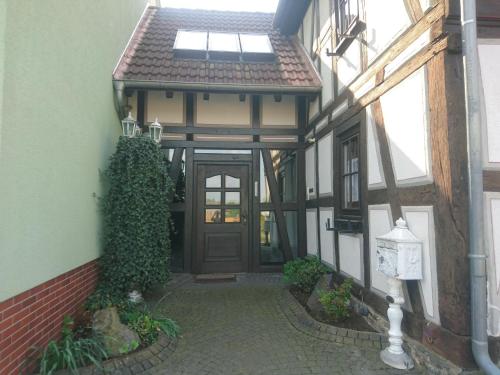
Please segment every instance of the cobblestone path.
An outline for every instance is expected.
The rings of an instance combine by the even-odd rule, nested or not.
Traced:
[[[215,284],[196,284],[186,275],[176,277],[173,283],[166,291],[166,295],[158,304],[158,309],[177,321],[182,326],[182,334],[178,342],[176,350],[163,362],[148,370],[148,374],[203,375],[261,375],[350,374],[392,374],[407,373],[388,368],[379,359],[379,350],[375,348],[333,343],[298,330],[294,327],[283,312],[279,302],[283,289],[279,276],[248,275],[238,278],[238,282]]]

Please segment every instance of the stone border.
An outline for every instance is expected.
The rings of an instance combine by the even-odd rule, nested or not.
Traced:
[[[382,334],[374,332],[366,332],[332,326],[315,320],[295,298],[286,287],[284,288],[278,303],[282,311],[292,326],[303,333],[316,338],[334,343],[352,345],[373,348],[381,350],[388,344],[387,337]]]
[[[103,369],[91,366],[79,369],[79,375],[95,375],[100,374],[129,375],[140,374],[158,365],[162,362],[167,360],[177,347],[178,340],[169,338],[164,334],[160,334],[157,341],[150,346],[139,351],[126,355],[104,361],[102,365]],[[71,373],[66,370],[56,372],[59,375]]]

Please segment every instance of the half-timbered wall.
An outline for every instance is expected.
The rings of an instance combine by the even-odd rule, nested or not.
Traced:
[[[332,265],[338,278],[353,277],[359,294],[383,316],[388,304],[383,300],[388,290],[386,277],[376,270],[375,238],[391,230],[397,217],[404,217],[410,228],[424,243],[423,258],[424,280],[406,282],[403,289],[406,297],[405,332],[457,363],[469,366],[473,359],[470,352],[468,264],[467,259],[467,232],[466,151],[462,79],[457,28],[447,24],[447,3],[436,0],[390,0],[382,6],[378,0],[359,0],[359,24],[352,28],[353,38],[344,41],[336,31],[335,1],[312,0],[300,29],[300,37],[321,75],[324,87],[320,96],[309,101],[309,121],[306,131],[310,140],[306,150],[307,220],[307,253],[319,255],[324,263]],[[343,209],[342,172],[340,146],[345,138],[358,133],[360,144],[359,156],[360,206],[359,211]],[[341,219],[360,223],[360,230],[332,232],[326,230],[326,218],[332,222]],[[491,193],[489,201],[490,228],[494,228],[494,221],[500,209],[500,196]],[[498,85],[488,78],[492,102],[498,101]],[[500,301],[498,284],[489,291],[492,303]],[[498,56],[486,58],[492,70]],[[488,127],[493,130],[496,115],[492,113]],[[500,49],[491,48],[482,54],[500,53]],[[498,265],[490,263],[490,272],[499,272]],[[490,327],[498,322],[498,314],[490,323]],[[490,238],[494,241],[496,233],[490,229]],[[495,148],[493,135],[489,148]]]
[[[485,173],[485,192],[484,196],[485,206],[485,234],[487,246],[489,250],[488,265],[488,274],[489,322],[488,326],[490,335],[500,336],[500,113],[498,109],[500,101],[500,80],[498,76],[498,63],[500,59],[500,38],[479,39],[479,51],[483,93],[483,101],[484,105],[482,115],[484,120],[483,137],[483,158]]]

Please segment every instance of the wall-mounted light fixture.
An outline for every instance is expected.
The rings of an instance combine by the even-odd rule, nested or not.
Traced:
[[[132,116],[130,112],[129,112],[127,117],[125,118],[121,121],[122,127],[122,132],[123,136],[130,138],[134,137],[136,134],[137,128],[138,130],[137,122]]]
[[[163,129],[162,125],[158,122],[158,118],[156,118],[154,123],[152,123],[149,127],[149,135],[151,139],[157,143],[160,143],[162,135]]]
[[[282,101],[282,97],[281,94],[274,94],[274,101],[276,102],[280,102]]]
[[[210,94],[208,93],[203,93],[203,100],[208,101],[210,96]]]

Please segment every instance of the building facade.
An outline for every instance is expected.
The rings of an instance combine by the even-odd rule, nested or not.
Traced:
[[[375,238],[389,231],[399,217],[405,218],[411,231],[424,242],[424,278],[420,281],[407,281],[404,285],[406,298],[404,329],[407,334],[461,366],[471,367],[468,251],[467,194],[467,154],[465,100],[461,49],[459,1],[387,1],[382,8],[380,2],[369,0],[328,1],[315,0],[298,4],[294,8],[284,2],[275,22],[285,33],[295,34],[299,38],[322,78],[323,87],[320,95],[309,103],[308,122],[306,129],[306,178],[307,252],[319,256],[333,267],[340,278],[351,276],[359,287],[358,295],[382,315],[387,307],[384,298],[388,291],[386,277],[377,270]],[[499,250],[494,241],[497,235],[498,169],[495,157],[498,128],[498,79],[492,70],[498,63],[500,8],[493,1],[478,1],[479,41],[487,127],[484,131],[485,189],[485,236],[489,244],[488,273],[490,353],[499,360]],[[338,230],[329,232],[324,224],[329,217]]]
[[[110,0],[105,2],[85,1],[25,1],[7,0],[0,3],[0,374],[27,373],[49,340],[59,335],[64,315],[75,313],[93,289],[97,276],[96,258],[100,255],[100,223],[97,197],[102,194],[99,169],[104,170],[120,133],[120,120],[115,111],[110,76],[147,4],[146,0]]]
[[[123,117],[130,110],[144,129],[157,118],[165,130],[162,146],[172,162],[171,175],[179,186],[173,214],[177,229],[174,240],[173,267],[192,273],[279,271],[285,261],[308,254],[318,256],[340,278],[351,277],[355,282],[356,295],[382,316],[386,311],[387,279],[376,269],[375,238],[390,231],[398,217],[404,217],[413,233],[424,242],[424,278],[404,283],[405,300],[404,332],[458,365],[471,368],[468,252],[467,193],[467,157],[464,92],[458,1],[412,0],[391,0],[382,6],[375,0],[326,1],[280,1],[276,15],[149,8],[114,74],[114,86]],[[495,74],[499,8],[494,2],[479,1],[481,57],[487,120],[485,143],[486,235],[490,242],[489,279],[491,353],[498,358],[499,346],[499,250],[495,244],[499,183],[496,159],[497,117],[495,107],[498,96]],[[268,36],[256,43],[260,48],[252,50],[247,38]]]

